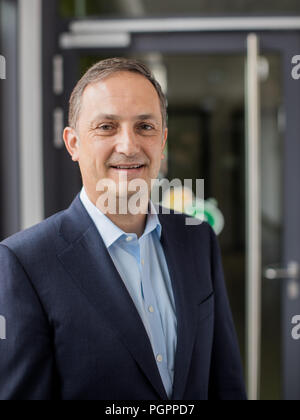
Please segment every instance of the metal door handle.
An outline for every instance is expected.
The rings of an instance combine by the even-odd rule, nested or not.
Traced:
[[[296,262],[290,262],[287,267],[288,268],[281,268],[278,266],[270,266],[265,269],[264,276],[266,279],[271,280],[279,279],[286,280],[299,280],[300,278],[300,265]]]
[[[299,263],[295,262],[290,262],[287,266],[287,268],[281,268],[278,266],[271,266],[266,268],[264,273],[264,277],[269,280],[274,280],[278,279],[286,281],[286,291],[287,295],[290,300],[295,300],[299,299],[300,293],[300,281],[299,283],[300,276],[300,267]]]
[[[247,42],[247,51],[248,49],[246,80],[246,121],[247,133],[246,137],[247,197],[247,239],[246,243],[247,253],[247,353],[247,372],[248,394],[250,400],[258,400],[260,392],[261,328],[261,281],[262,277],[261,256],[261,235],[261,189],[260,146],[260,91],[259,68],[259,40],[257,34],[249,34]]]

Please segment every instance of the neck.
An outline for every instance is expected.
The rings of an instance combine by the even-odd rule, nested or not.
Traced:
[[[85,188],[86,193],[90,201],[103,213],[117,226],[126,233],[135,233],[139,238],[143,235],[146,226],[147,220],[149,201],[149,197],[144,196],[142,200],[141,205],[139,209],[139,214],[132,214],[129,212],[125,214],[121,214],[124,212],[118,210],[118,204],[116,214],[107,212],[106,209],[101,207],[101,199],[99,202],[98,198],[89,193],[88,189]]]
[[[147,215],[145,214],[134,215],[128,214],[129,215],[110,214],[106,214],[106,215],[112,222],[126,233],[134,233],[140,238],[143,234],[145,230],[147,219]]]

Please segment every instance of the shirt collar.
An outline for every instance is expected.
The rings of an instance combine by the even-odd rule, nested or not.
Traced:
[[[83,204],[96,226],[107,248],[111,246],[116,242],[122,237],[127,237],[129,233],[126,233],[112,222],[107,216],[103,213],[92,203],[88,197],[84,187],[83,187],[80,194],[80,198]],[[147,221],[144,233],[140,239],[145,237],[155,231],[160,239],[161,238],[162,228],[161,224],[159,220],[158,215],[156,208],[150,199],[149,204],[150,211],[147,216]]]

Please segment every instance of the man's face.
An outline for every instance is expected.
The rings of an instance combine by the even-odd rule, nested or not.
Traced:
[[[84,185],[93,199],[97,199],[96,187],[99,181],[105,179],[113,180],[118,186],[120,180],[126,175],[129,181],[139,178],[146,181],[150,188],[151,180],[157,178],[163,157],[163,152],[167,138],[167,129],[163,129],[162,116],[159,98],[154,86],[143,76],[135,73],[125,72],[120,72],[87,87],[83,95],[81,109],[77,125],[77,133],[68,127],[65,131],[64,136],[66,145],[74,161],[78,161],[80,166]],[[133,166],[140,166],[136,169],[128,169]]]

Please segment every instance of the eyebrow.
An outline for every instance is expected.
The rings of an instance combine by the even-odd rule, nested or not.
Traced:
[[[119,121],[123,118],[119,116],[112,114],[100,114],[92,121],[92,125],[93,124],[100,120],[108,120]],[[157,122],[159,122],[158,121],[157,117],[153,114],[144,114],[134,117],[133,119],[137,121],[146,120],[153,120]]]

